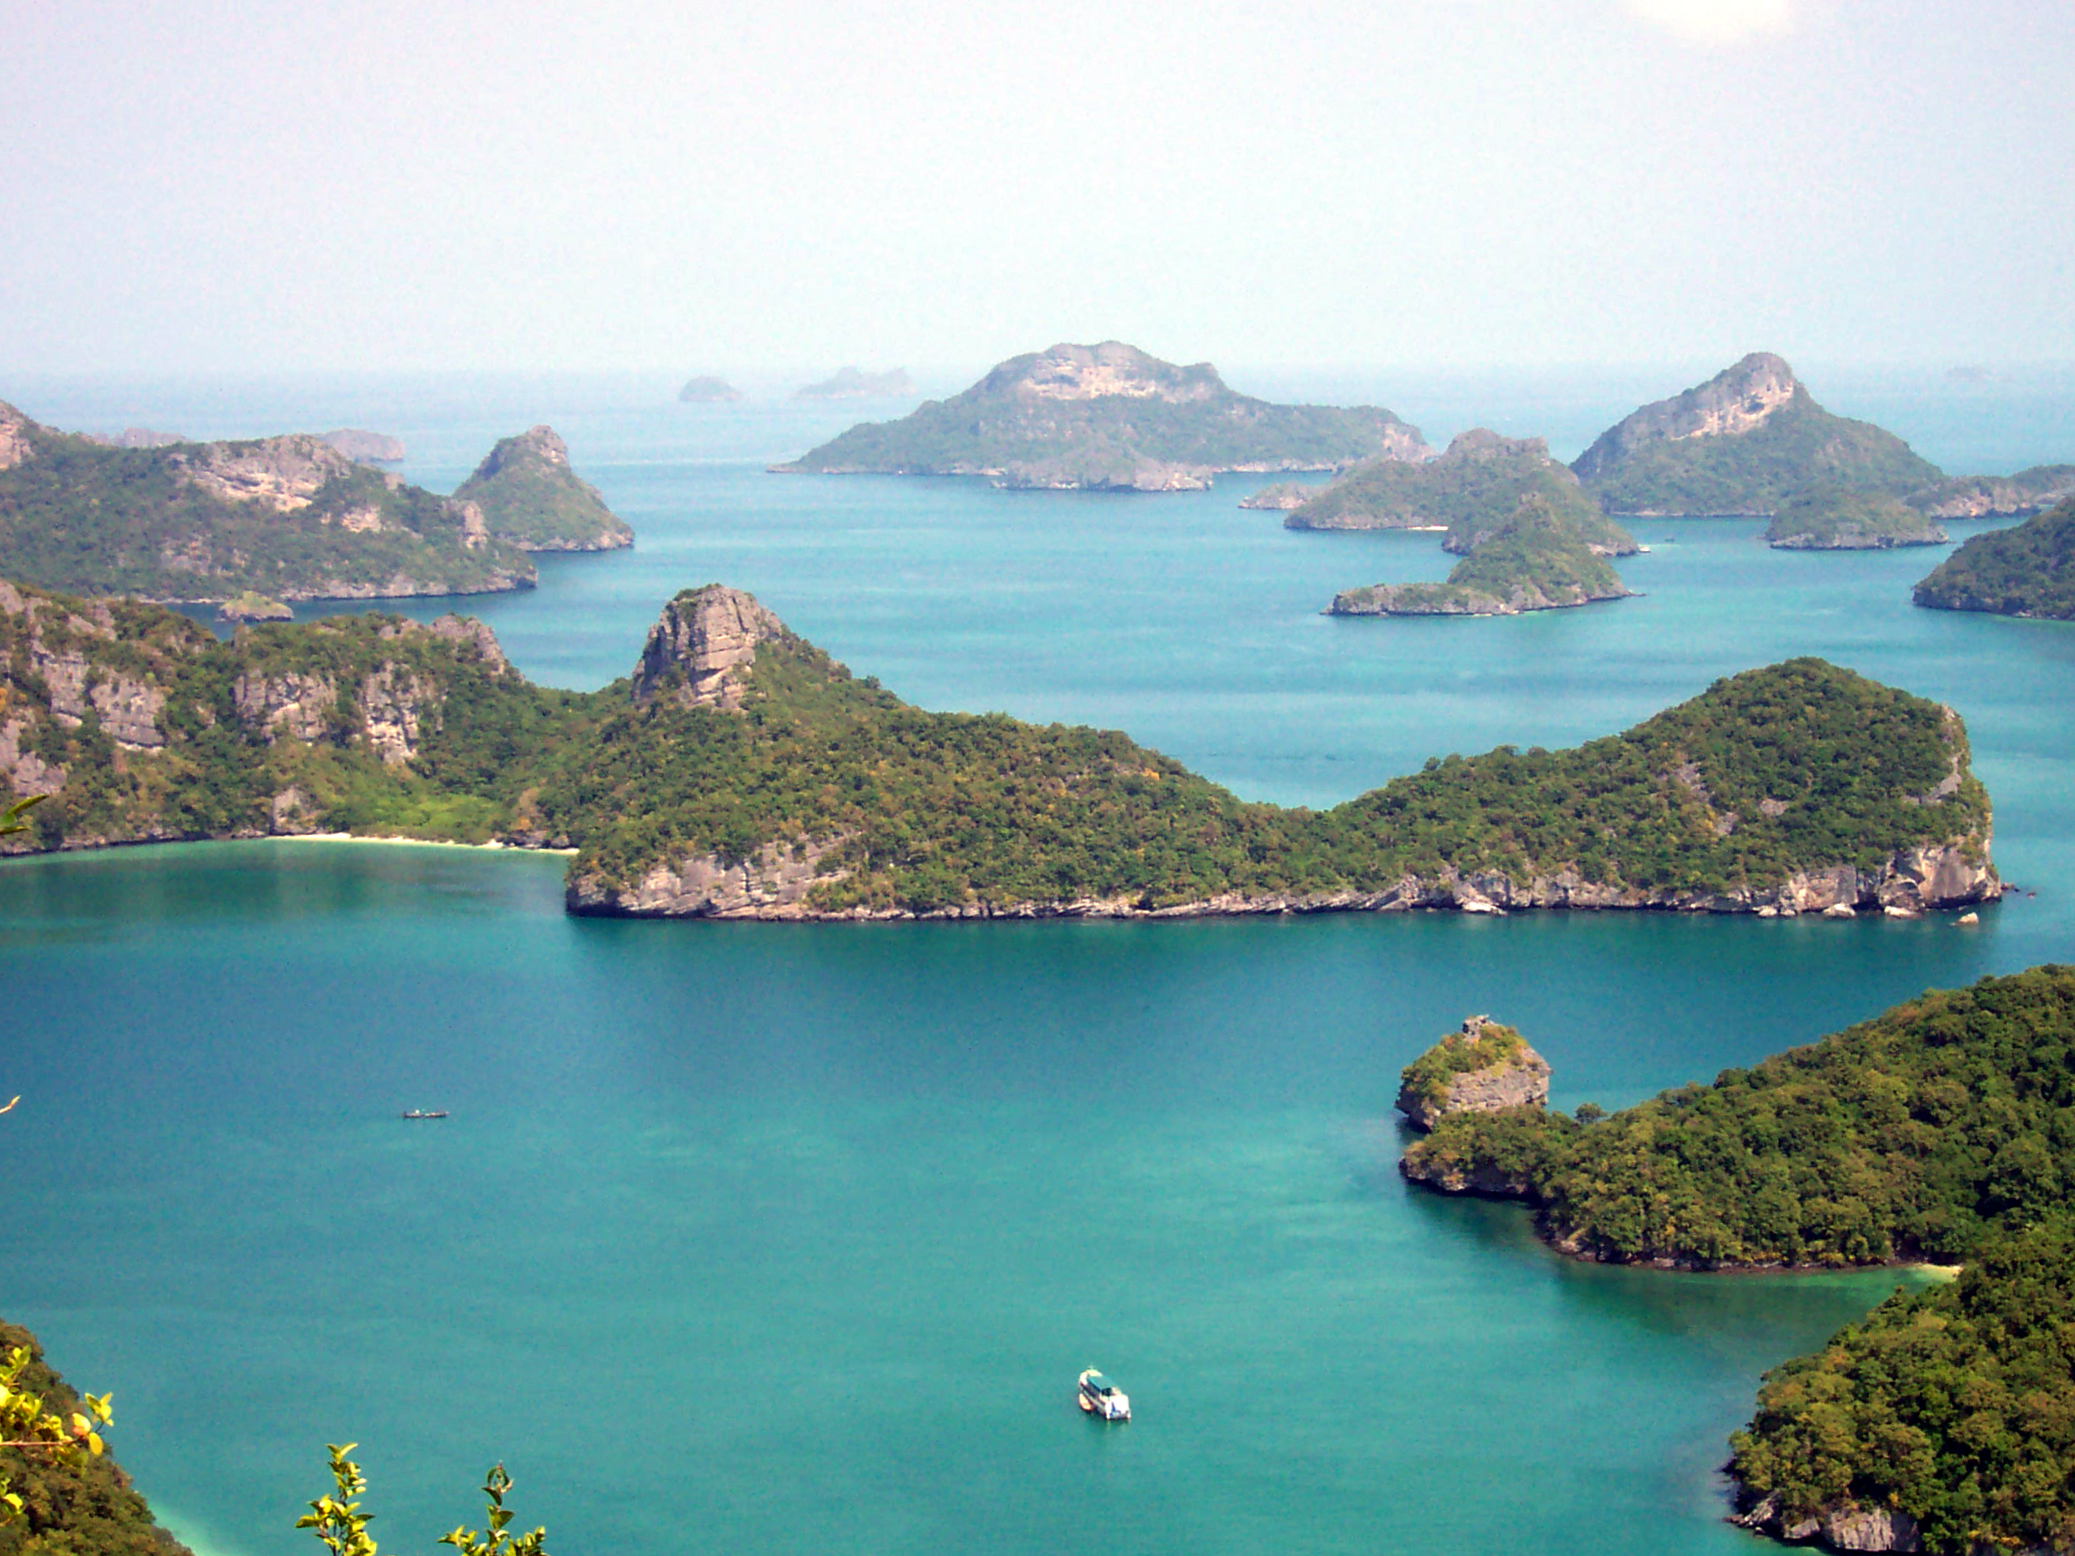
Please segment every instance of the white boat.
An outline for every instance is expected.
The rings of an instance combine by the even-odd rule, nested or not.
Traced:
[[[1080,1373],[1077,1399],[1081,1409],[1104,1420],[1129,1421],[1131,1414],[1130,1398],[1094,1368]]]

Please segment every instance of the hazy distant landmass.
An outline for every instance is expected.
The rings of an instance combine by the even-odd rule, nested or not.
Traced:
[[[140,427],[131,427],[114,434],[85,433],[80,435],[105,446],[129,449],[142,449],[157,448],[190,441],[181,433]]]
[[[1899,438],[1869,423],[1835,416],[1818,405],[1781,357],[1754,352],[1708,381],[1669,399],[1644,406],[1601,435],[1572,466],[1584,484],[1611,514],[1650,517],[1772,515],[1788,500],[1820,487],[1842,487],[1901,496],[1942,478],[1942,472]]]
[[[531,587],[537,574],[528,556],[489,534],[479,511],[359,464],[317,435],[302,435],[121,450],[41,426],[11,406],[0,404],[0,576],[77,593],[130,595],[170,602],[215,603],[250,590],[276,600],[475,593]]]
[[[340,428],[319,435],[324,441],[356,461],[375,464],[399,463],[407,457],[407,448],[402,440],[390,435],[359,429]]]
[[[742,393],[725,379],[717,376],[695,376],[687,381],[678,392],[677,400],[687,403],[730,403],[743,399]]]
[[[566,891],[577,913],[764,918],[1019,917],[1565,907],[1807,911],[1840,902],[1972,900],[1992,891],[1986,792],[1968,771],[1964,726],[1950,710],[1808,658],[1738,675],[1626,732],[1571,749],[1450,757],[1328,811],[1251,804],[1117,732],[917,709],[834,662],[748,595],[716,584],[680,593],[652,629],[631,677],[586,694],[536,688],[513,670],[485,625],[449,616],[429,625],[381,614],[246,628],[227,644],[188,618],[136,600],[82,600],[0,583],[0,673],[11,694],[0,724],[0,789],[49,795],[5,850],[338,830],[577,848]]]
[[[2009,528],[1994,530],[1969,538],[1914,589],[1914,602],[1923,607],[2059,619],[2075,619],[2075,499]]]
[[[2008,477],[1981,476],[1948,478],[1910,493],[1905,500],[1934,520],[2005,516],[2018,517],[2041,511],[2075,496],[2075,464],[2058,464],[2029,468]]]
[[[843,367],[829,378],[802,387],[795,392],[795,399],[842,399],[904,398],[916,393],[914,383],[904,369],[873,373],[852,365]]]
[[[925,405],[898,421],[862,424],[777,470],[790,472],[982,475],[1015,488],[1159,491],[1202,489],[1219,471],[1330,470],[1380,456],[1418,461],[1432,454],[1417,431],[1385,409],[1278,405],[1234,393],[1208,362],[1179,367],[1114,340],[1093,346],[1066,344],[1009,359],[961,394]]]
[[[1776,549],[1830,550],[1845,549],[1882,549],[1898,546],[1943,544],[1951,538],[1917,509],[1882,493],[1845,491],[1831,488],[1784,500],[1763,536]]]
[[[499,441],[466,482],[454,494],[454,500],[478,506],[491,536],[531,551],[600,551],[631,546],[635,538],[631,527],[610,511],[598,491],[575,475],[564,440],[550,427],[543,425]]]
[[[1592,508],[1585,515],[1539,491],[1525,495],[1503,522],[1481,517],[1475,521],[1474,544],[1445,582],[1374,585],[1342,592],[1330,603],[1329,615],[1513,615],[1528,611],[1562,608],[1627,597],[1630,593],[1599,548],[1613,549],[1607,529],[1618,534],[1630,553],[1637,548],[1632,539]]]

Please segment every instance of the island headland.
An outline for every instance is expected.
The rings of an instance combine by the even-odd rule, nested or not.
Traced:
[[[2075,1394],[2075,1226],[2065,1187],[2075,1176],[2075,1139],[2064,1126],[2075,1040],[2075,968],[2050,965],[1919,998],[1813,1044],[1609,1115],[1587,1104],[1573,1118],[1550,1112],[1522,1079],[1518,1034],[1450,1038],[1407,1067],[1399,1105],[1432,1130],[1405,1151],[1405,1177],[1437,1191],[1520,1199],[1533,1208],[1542,1237],[1572,1257],[1703,1270],[1830,1267],[1922,1260],[1966,1264],[1958,1281],[1894,1298],[1815,1353],[1766,1374],[1753,1423],[1732,1440],[1739,1523],[1778,1538],[1848,1551],[1913,1551],[1952,1556],[1988,1551],[2059,1552],[2075,1519],[2075,1417],[2064,1406]]]
[[[1642,517],[1773,516],[1784,502],[1822,486],[1903,496],[1942,479],[1942,472],[1894,435],[1866,422],[1837,417],[1820,406],[1780,356],[1758,351],[1678,396],[1642,407],[1606,431],[1571,466],[1585,486],[1612,515]]]
[[[1973,535],[1914,588],[1914,603],[1922,607],[2063,620],[2075,619],[2075,498],[2012,527]]]
[[[1631,730],[1572,749],[1452,756],[1325,812],[1251,804],[1116,732],[916,709],[834,662],[747,594],[714,584],[670,601],[629,680],[588,695],[538,688],[516,674],[483,624],[449,616],[428,627],[383,614],[244,628],[225,643],[189,619],[137,601],[86,601],[0,584],[0,652],[9,700],[0,720],[0,776],[14,794],[46,794],[14,849],[339,831],[574,849],[566,901],[575,913],[780,919],[1112,916],[1526,908],[1663,909],[1779,915],[1956,906],[1996,896],[1987,793],[1969,769],[1965,729],[1955,712],[1811,658],[1733,676]]]
[[[1949,535],[1916,508],[1891,495],[1821,487],[1783,501],[1763,536],[1774,549],[1823,550],[1873,549],[1949,543]]]
[[[633,529],[609,510],[599,492],[574,473],[565,442],[552,427],[541,425],[499,441],[452,497],[457,502],[476,505],[492,537],[533,552],[601,551],[629,547],[635,542]]]
[[[1232,392],[1209,363],[1178,367],[1118,341],[1091,345],[1062,344],[1004,361],[973,386],[946,400],[929,402],[898,421],[862,424],[791,462],[771,468],[783,472],[985,476],[1008,488],[1143,491],[1202,490],[1219,471],[1335,470],[1368,458],[1425,459],[1431,452],[1413,428],[1381,409],[1275,405]]]
[[[1447,615],[1494,616],[1575,606],[1627,597],[1631,594],[1604,556],[1619,545],[1634,552],[1635,542],[1592,507],[1581,513],[1578,504],[1535,490],[1521,497],[1513,512],[1499,521],[1466,515],[1451,530],[1449,540],[1470,543],[1467,554],[1442,583],[1382,584],[1341,592],[1326,609],[1330,615]]]
[[[45,588],[88,594],[124,595],[170,603],[215,604],[250,590],[283,601],[498,592],[533,587],[537,571],[526,553],[491,534],[480,510],[371,469],[316,435],[300,434],[236,441],[118,449],[41,426],[11,406],[0,403],[0,575]]]

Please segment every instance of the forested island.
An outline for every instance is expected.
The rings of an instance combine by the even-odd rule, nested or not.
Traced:
[[[2014,616],[2075,620],[2075,498],[2013,527],[1990,531],[1971,537],[1915,587],[1914,603],[1929,608],[1988,612]]]
[[[1892,1300],[1816,1354],[1768,1373],[1751,1426],[1735,1438],[1733,1464],[1744,1523],[1789,1540],[1955,1556],[1985,1549],[2060,1551],[2075,1528],[2075,1348],[2075,1214],[2068,1209],[2075,1167],[2075,967],[2046,966],[1953,992],[1932,992],[1818,1042],[1607,1116],[1589,1105],[1570,1118],[1528,1105],[1443,1110],[1404,1155],[1405,1175],[1434,1189],[1521,1198],[1534,1208],[1543,1237],[1575,1257],[1700,1269],[1839,1266],[1923,1259],[1967,1265],[1957,1282]],[[1407,1091],[1463,1066],[1444,1044],[1405,1070]],[[1474,1055],[1487,1070],[1505,1056]]]
[[[632,678],[588,695],[534,687],[512,669],[484,625],[450,616],[428,626],[381,614],[244,628],[227,644],[186,618],[138,601],[82,601],[0,584],[0,644],[10,701],[0,721],[0,773],[15,794],[47,793],[19,847],[87,847],[120,842],[341,831],[576,849],[567,897],[573,912],[758,918],[1186,914],[1432,908],[1651,908],[1771,914],[1958,905],[1995,894],[1987,793],[1969,770],[1965,729],[1952,711],[1809,658],[1735,676],[1625,732],[1574,748],[1452,756],[1325,812],[1249,803],[1116,732],[916,709],[829,659],[749,596],[718,585],[683,592],[665,608]]]
[[[1890,495],[1831,488],[1820,488],[1782,502],[1763,536],[1774,549],[1826,550],[1871,549],[1948,543],[1950,537],[1917,509]]]
[[[1939,468],[1915,454],[1903,440],[1869,423],[1836,416],[1819,406],[1782,357],[1754,352],[1714,377],[1672,398],[1644,406],[1601,435],[1571,467],[1589,491],[1615,516],[1772,516],[1785,502],[1819,487],[1835,487],[1902,496],[1943,479]]]
[[[323,438],[306,434],[224,442],[116,448],[38,425],[11,406],[0,404],[0,575],[42,587],[80,593],[120,594],[178,603],[216,603],[249,590],[280,601],[495,592],[534,586],[536,569],[525,552],[491,534],[479,508],[417,488],[358,462]]]
[[[2008,477],[1981,476],[1948,478],[1910,493],[1906,500],[1932,520],[1991,517],[2020,517],[2039,512],[2075,497],[2075,465],[2059,464],[2029,468]]]
[[[1637,549],[1632,539],[1588,505],[1585,512],[1536,491],[1523,497],[1510,515],[1495,521],[1464,514],[1449,539],[1470,541],[1468,553],[1442,583],[1381,584],[1340,592],[1327,609],[1332,615],[1509,615],[1623,598],[1631,594],[1604,555],[1624,542],[1628,551]]]
[[[1113,340],[1094,346],[1063,344],[1003,361],[975,385],[946,400],[928,402],[899,421],[862,424],[774,471],[787,472],[979,475],[1016,488],[1159,491],[1203,489],[1218,471],[1327,470],[1379,456],[1418,460],[1431,453],[1415,430],[1384,409],[1276,405],[1232,392],[1209,363],[1180,367]]]
[[[477,506],[489,532],[495,538],[535,552],[598,551],[630,547],[635,539],[631,527],[609,510],[599,492],[574,473],[564,441],[550,426],[540,425],[516,436],[501,439],[454,495],[453,501]]]

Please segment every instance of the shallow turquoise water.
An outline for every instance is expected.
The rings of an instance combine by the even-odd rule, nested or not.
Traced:
[[[320,1485],[324,1441],[361,1440],[390,1546],[416,1546],[469,1514],[483,1465],[503,1455],[557,1550],[1049,1551],[1100,1531],[1129,1551],[1730,1551],[1714,1470],[1763,1370],[1867,1308],[1896,1277],[1704,1278],[1580,1267],[1550,1257],[1514,1211],[1407,1194],[1388,1108],[1399,1066],[1471,1009],[1519,1021],[1557,1065],[1557,1103],[1620,1103],[1815,1036],[1921,989],[2069,955],[2075,630],[1912,610],[1906,592],[1936,553],[1821,558],[1768,552],[1742,522],[1647,525],[1625,574],[1644,599],[1504,622],[1330,621],[1313,613],[1339,586],[1446,570],[1432,536],[1301,536],[1232,506],[1247,482],[1198,497],[1127,499],[996,493],[979,483],[765,477],[760,466],[824,435],[814,412],[656,410],[616,388],[361,386],[309,403],[308,424],[364,423],[408,436],[425,480],[456,480],[494,434],[547,418],[642,538],[632,554],[551,560],[535,595],[473,602],[538,679],[596,686],[623,672],[666,594],[714,576],[752,588],[808,635],[919,703],[1120,725],[1252,796],[1326,803],[1449,749],[1569,741],[1620,727],[1736,668],[1815,651],[1959,706],[1998,804],[1998,860],[2028,888],[1970,932],[1942,920],[1838,924],[1577,916],[969,926],[652,925],[565,919],[556,859],[306,842],[137,850],[0,867],[0,933],[12,994],[0,1086],[26,1095],[0,1140],[14,1210],[0,1311],[38,1327],[77,1382],[117,1392],[120,1454],[184,1533],[226,1551],[294,1550],[289,1522]],[[73,385],[73,401],[23,407],[66,425],[155,421],[203,434],[264,429],[249,394]],[[2075,396],[2034,395],[2007,419],[1889,385],[1892,402],[1985,452],[2047,428],[2003,468],[2075,449]],[[1071,1409],[1072,1374],[1094,1363],[1134,1392],[1139,1419],[1104,1430]],[[1594,425],[1613,389],[1556,386],[1548,425]],[[446,1124],[399,1124],[408,1106],[451,1107]]]

